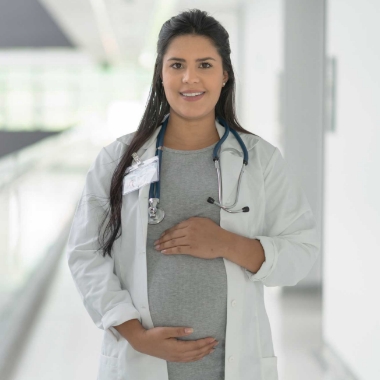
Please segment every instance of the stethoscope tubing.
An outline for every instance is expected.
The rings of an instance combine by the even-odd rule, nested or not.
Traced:
[[[156,148],[156,155],[158,155],[159,159],[159,173],[161,174],[162,153],[162,149],[164,140],[164,137],[166,130],[169,118],[168,116],[163,123],[162,127],[158,136],[157,135]],[[149,198],[156,198],[160,199],[160,179],[159,177],[159,181],[152,183],[150,187]]]
[[[247,206],[235,211],[231,210],[237,203],[240,190],[240,185],[245,166],[248,165],[248,152],[245,145],[237,131],[230,129],[226,121],[222,118],[218,117],[219,123],[225,127],[225,132],[214,148],[213,153],[213,159],[217,171],[218,181],[218,188],[219,202],[216,202],[213,198],[209,197],[206,201],[217,206],[230,213],[248,212],[249,208]],[[223,143],[227,138],[230,132],[231,131],[243,150],[243,162],[239,177],[238,182],[235,200],[231,206],[223,205],[222,196],[222,177],[220,167],[219,155],[218,153]],[[161,129],[157,137],[156,144],[156,154],[159,158],[159,175],[161,174],[162,152],[164,137],[169,119],[169,115],[164,121]],[[159,204],[160,194],[160,176],[158,181],[150,184],[149,201],[156,200]],[[150,216],[153,210],[150,209]],[[161,210],[163,215],[164,215],[163,209]],[[157,221],[153,223],[160,223]]]

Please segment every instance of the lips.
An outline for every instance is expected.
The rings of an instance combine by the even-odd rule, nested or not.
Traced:
[[[202,93],[200,95],[204,94],[206,92],[202,91],[192,91],[190,92],[181,93],[180,91],[180,94],[186,96],[183,94],[189,94],[198,93]]]
[[[180,94],[182,99],[184,99],[186,101],[196,101],[200,99],[204,96],[205,92],[203,92],[199,95],[193,96],[186,96],[181,93]]]

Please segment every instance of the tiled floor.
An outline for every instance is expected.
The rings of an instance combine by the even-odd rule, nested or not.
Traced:
[[[24,346],[12,380],[95,380],[97,375],[98,358],[103,332],[94,325],[81,302],[79,295],[72,280],[67,264],[65,254],[62,254],[55,278],[51,285],[44,305]],[[267,310],[271,323],[275,353],[278,358],[279,380],[323,380],[323,373],[313,352],[319,348],[321,329],[321,297],[317,294],[310,292],[283,295],[281,288],[265,288],[265,295]]]

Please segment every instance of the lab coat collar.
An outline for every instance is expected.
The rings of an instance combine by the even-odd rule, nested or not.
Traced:
[[[230,205],[234,202],[236,194],[238,180],[243,164],[243,151],[234,135],[230,132],[220,149],[219,156],[221,170],[222,186],[222,201],[223,205]],[[169,112],[163,119],[160,126],[158,126],[151,136],[141,147],[137,152],[139,158],[143,161],[155,156],[156,152],[156,139],[162,127],[162,124],[168,116]],[[140,214],[142,218],[143,225],[147,225],[147,214],[148,202],[147,202],[150,186],[145,186],[139,189]],[[248,152],[259,142],[259,136],[238,132],[246,147]],[[225,129],[215,118],[215,125],[220,138],[224,135]],[[119,137],[117,140],[126,144],[130,143],[133,134]],[[246,205],[241,205],[239,201],[235,208]],[[144,229],[144,235],[148,232]]]

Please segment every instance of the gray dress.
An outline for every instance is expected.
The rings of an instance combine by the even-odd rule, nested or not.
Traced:
[[[164,231],[193,216],[209,218],[220,226],[220,208],[207,202],[209,196],[218,201],[218,189],[217,174],[212,157],[214,144],[203,149],[186,151],[163,147],[160,184],[160,206],[165,212],[165,218],[159,224],[153,225],[148,224],[147,249],[148,301],[154,327],[193,327],[194,333],[177,339],[196,340],[213,336],[219,343],[214,352],[195,362],[167,362],[169,380],[224,380],[225,340],[227,309],[227,278],[223,258],[204,259],[185,254],[176,254],[166,255],[155,249],[153,243]]]

